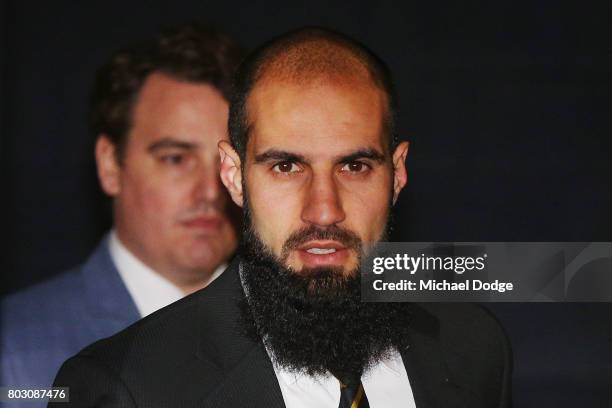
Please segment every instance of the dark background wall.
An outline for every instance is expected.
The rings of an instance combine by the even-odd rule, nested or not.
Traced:
[[[540,0],[528,2],[396,2],[313,1],[298,3],[213,2],[198,0],[152,1],[137,3],[123,1],[83,2],[30,2],[5,0],[0,3],[0,140],[6,244],[1,257],[2,293],[12,292],[81,262],[110,224],[93,166],[93,140],[86,127],[87,97],[94,70],[117,48],[156,32],[160,27],[196,19],[217,25],[250,48],[283,31],[307,24],[326,25],[356,37],[374,49],[392,67],[400,97],[400,132],[411,144],[408,162],[410,184],[398,203],[396,239],[408,241],[612,241],[611,80],[612,59],[610,18],[604,5],[567,4]],[[492,305],[510,333],[516,356],[516,407],[612,406],[612,307],[608,304]]]

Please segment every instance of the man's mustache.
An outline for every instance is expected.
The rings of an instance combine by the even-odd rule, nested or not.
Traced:
[[[281,253],[281,259],[285,260],[288,258],[290,251],[295,250],[307,242],[316,240],[337,241],[345,247],[354,250],[360,254],[362,242],[358,235],[352,231],[332,225],[323,229],[310,225],[294,232],[290,235],[283,245]]]
[[[225,211],[225,207],[223,204],[211,203],[202,203],[187,209],[178,214],[177,219],[178,222],[188,222],[194,219],[199,218],[214,218],[225,219],[226,215]]]

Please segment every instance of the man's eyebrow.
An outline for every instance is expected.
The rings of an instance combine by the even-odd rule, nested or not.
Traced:
[[[255,163],[261,163],[274,160],[275,161],[290,161],[300,163],[305,163],[307,162],[304,156],[302,155],[285,151],[273,149],[271,149],[255,156]]]
[[[377,150],[373,148],[364,148],[356,151],[347,155],[341,156],[337,159],[337,163],[346,163],[355,161],[359,159],[369,159],[382,164],[385,160],[384,154]]]
[[[195,143],[187,142],[175,139],[170,137],[167,137],[156,141],[150,145],[149,145],[147,150],[150,152],[154,152],[161,149],[170,148],[175,148],[189,150],[195,149],[197,146]]]

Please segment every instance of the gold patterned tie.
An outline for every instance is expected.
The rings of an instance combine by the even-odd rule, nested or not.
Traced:
[[[357,380],[349,381],[343,382],[345,381],[340,380],[340,397],[339,408],[369,408],[369,404],[362,384],[358,376]]]

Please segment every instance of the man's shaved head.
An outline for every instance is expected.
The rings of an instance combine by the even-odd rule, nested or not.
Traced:
[[[366,63],[367,55],[352,44],[347,42],[343,38],[319,29],[310,29],[301,31],[275,43],[265,52],[255,73],[255,80],[258,84],[265,83],[266,79],[278,81],[289,81],[299,83],[306,83],[316,80],[331,80],[348,81],[353,80],[370,81],[379,85],[376,77],[370,73]]]
[[[230,109],[229,123],[230,139],[244,164],[250,127],[252,123],[248,116],[248,99],[253,90],[270,82],[286,82],[299,85],[307,85],[315,83],[332,83],[338,85],[372,85],[381,90],[386,96],[387,108],[384,127],[388,141],[389,151],[393,151],[397,143],[395,131],[396,98],[389,70],[382,60],[362,44],[342,34],[323,28],[303,28],[285,34],[270,41],[250,54],[241,65],[237,73]]]

